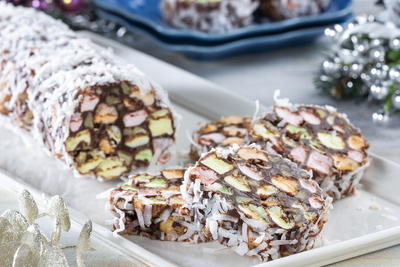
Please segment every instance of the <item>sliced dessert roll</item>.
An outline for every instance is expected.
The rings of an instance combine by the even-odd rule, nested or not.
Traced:
[[[88,175],[103,179],[113,179],[140,167],[146,167],[152,162],[165,163],[170,157],[169,147],[175,142],[175,121],[165,92],[135,67],[118,61],[115,55],[106,49],[102,49],[86,39],[79,37],[64,24],[41,12],[21,7],[16,7],[0,2],[0,29],[0,117],[8,123],[22,129],[23,133],[31,135],[47,149],[53,156],[62,160],[82,175]]]
[[[229,116],[231,117],[224,117],[219,120],[207,123],[194,132],[192,136],[192,141],[191,147],[190,156],[194,161],[198,160],[202,153],[208,152],[211,149],[217,147],[226,147],[234,144],[243,145],[248,143],[248,133],[251,128],[251,117]]]
[[[253,13],[256,9],[258,5],[258,1],[250,0],[161,0],[161,12],[166,22],[171,25],[177,28],[188,29],[193,29],[205,32],[223,32],[249,25],[253,22]]]
[[[117,233],[141,235],[153,239],[175,241],[182,241],[201,242],[206,240],[201,238],[199,234],[203,228],[198,224],[195,223],[191,210],[187,207],[186,202],[181,196],[180,187],[183,181],[184,169],[166,169],[155,175],[152,175],[144,173],[131,176],[128,183],[121,186],[110,192],[109,199],[109,206],[112,213],[116,216],[114,220],[114,229]]]
[[[321,232],[326,222],[328,209],[330,205],[330,197],[326,198],[318,185],[312,178],[309,172],[299,168],[296,164],[276,154],[267,153],[256,146],[240,146],[235,145],[229,148],[218,148],[202,156],[194,167],[188,169],[185,175],[185,182],[183,186],[188,191],[183,196],[192,206],[197,219],[205,226],[205,231],[212,239],[232,248],[241,255],[256,256],[264,260],[274,259],[310,249],[319,241]]]
[[[306,169],[313,171],[315,180],[319,183],[323,190],[336,199],[353,194],[356,186],[359,182],[364,170],[369,165],[368,151],[369,144],[358,128],[354,127],[344,114],[338,113],[334,108],[330,107],[299,105],[275,105],[272,110],[254,124],[250,134],[251,140],[265,147],[270,144],[275,151],[299,164]]]

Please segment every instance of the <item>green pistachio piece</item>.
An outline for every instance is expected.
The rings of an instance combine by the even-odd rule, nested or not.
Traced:
[[[161,117],[163,117],[168,114],[169,114],[169,110],[167,109],[161,109],[157,111],[156,111],[152,113],[151,112],[151,117],[157,119]]]
[[[88,145],[91,143],[91,136],[90,131],[86,129],[79,132],[74,136],[69,137],[65,142],[66,151],[69,152],[71,152],[75,150],[79,145],[79,144],[84,143]]]
[[[229,184],[239,190],[242,191],[246,192],[250,192],[251,190],[251,189],[246,180],[247,180],[246,178],[238,176],[234,176],[230,175],[224,178],[225,182]]]
[[[276,136],[277,136],[277,134],[273,132],[269,129],[268,129],[266,125],[260,122],[257,122],[253,127],[253,129],[256,135],[265,138],[270,138]]]
[[[257,194],[261,196],[266,197],[278,192],[280,191],[275,187],[271,185],[263,185],[257,189]]]
[[[295,135],[299,135],[301,139],[311,139],[311,137],[307,130],[301,127],[298,127],[291,124],[288,124],[285,129],[286,129],[286,131],[290,133]]]
[[[231,164],[217,157],[216,154],[212,154],[201,160],[201,162],[202,164],[208,167],[213,170],[219,174],[223,174],[232,170],[234,166]]]
[[[144,161],[151,162],[153,155],[152,156],[152,151],[149,149],[145,149],[140,151],[135,155],[135,159],[137,160],[141,160]]]
[[[273,221],[280,227],[287,230],[292,229],[295,225],[295,223],[291,220],[287,216],[282,208],[278,206],[272,206],[267,209],[268,213]]]
[[[327,112],[321,109],[316,109],[317,114],[318,114],[321,119],[325,118],[327,116]]]
[[[282,136],[282,141],[287,145],[291,147],[295,147],[296,146],[296,142],[285,135]]]
[[[120,83],[123,93],[127,95],[130,95],[132,91],[132,88],[125,82],[123,81]]]
[[[140,174],[135,176],[132,178],[136,181],[134,182],[149,182],[152,178],[153,180],[154,176],[146,174]]]
[[[124,185],[120,187],[125,190],[132,190],[136,191],[139,189],[131,185]]]
[[[105,102],[109,105],[115,105],[120,103],[121,102],[120,98],[113,96],[107,96]]]
[[[250,204],[249,207],[251,209],[257,213],[258,215],[264,219],[267,219],[268,217],[268,215],[265,210],[262,206],[257,206],[253,204]]]
[[[128,136],[140,134],[147,134],[147,132],[144,128],[138,127],[128,127],[123,130],[123,135]]]
[[[335,124],[334,123],[335,117],[334,116],[330,116],[325,120],[331,125]]]
[[[248,216],[253,219],[260,221],[265,221],[262,216],[259,215],[258,212],[257,212],[252,209],[247,205],[239,205],[239,209]]]
[[[168,117],[162,117],[162,118],[151,120],[149,122],[149,128],[152,135],[154,137],[160,136],[165,134],[170,135],[171,135],[175,132],[174,131],[171,119]]]
[[[148,143],[149,143],[150,139],[149,136],[145,135],[138,135],[136,136],[132,136],[128,137],[125,141],[125,145],[131,148],[134,148],[142,146]]]
[[[87,129],[88,128],[92,129],[94,127],[93,120],[93,115],[92,113],[88,113],[84,121],[84,125]]]
[[[226,187],[222,186],[217,190],[220,191],[222,193],[226,194],[231,195],[233,194],[231,190]]]
[[[345,143],[342,137],[335,135],[327,133],[321,132],[318,133],[318,138],[321,143],[325,146],[332,149],[341,150],[345,148]]]
[[[239,196],[237,198],[236,196],[236,201],[241,204],[247,204],[251,202],[252,201],[253,201],[251,198]]]
[[[161,179],[157,178],[159,179],[154,179],[149,182],[143,185],[146,187],[153,188],[165,188],[169,185],[168,184],[165,179]]]

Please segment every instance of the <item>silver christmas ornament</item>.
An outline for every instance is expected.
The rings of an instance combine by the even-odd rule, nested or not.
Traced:
[[[371,47],[382,47],[382,46],[384,43],[384,39],[378,38],[374,39],[372,39],[371,42]]]
[[[389,72],[389,78],[394,81],[400,82],[400,66],[394,66],[396,67],[392,67]]]
[[[368,42],[367,41],[364,41],[360,42],[354,45],[355,52],[356,51],[360,53],[363,53],[367,51],[370,47]]]
[[[336,74],[339,70],[340,68],[340,64],[332,61],[333,60],[324,60],[322,64],[322,69],[325,74],[332,75]]]
[[[332,78],[329,76],[325,75],[321,75],[320,78],[320,80],[324,82],[328,82],[332,81]]]
[[[389,122],[390,118],[388,114],[382,110],[377,111],[372,114],[372,119],[374,123],[379,125],[382,126],[386,126]]]
[[[389,90],[388,86],[385,83],[379,82],[375,84],[373,84],[370,88],[370,93],[372,97],[376,100],[382,100],[386,98],[388,96]]]
[[[324,31],[325,36],[332,38],[335,38],[337,35],[337,33],[334,29],[328,28]]]
[[[382,62],[385,60],[385,49],[382,47],[373,47],[375,48],[371,48],[369,52],[369,56],[370,56],[372,60]]]
[[[357,78],[361,73],[363,69],[363,66],[361,64],[357,63],[353,63],[353,65],[352,63],[349,69],[349,73],[352,77],[353,78]]]
[[[387,78],[387,68],[385,67],[381,67],[377,66],[372,68],[371,69],[369,74],[372,79],[379,80],[383,80]]]
[[[398,38],[394,38],[391,40],[390,41],[389,45],[391,49],[396,50],[400,50],[400,37],[396,37]]]
[[[392,99],[392,104],[393,108],[398,109],[396,110],[400,110],[400,91],[398,90],[393,94]]]
[[[373,84],[373,80],[370,75],[369,75],[365,73],[361,73],[361,75],[360,76],[362,80],[367,87],[369,87]]]
[[[359,43],[359,39],[358,36],[354,35],[353,34],[350,38],[351,42],[354,44],[358,44]]]

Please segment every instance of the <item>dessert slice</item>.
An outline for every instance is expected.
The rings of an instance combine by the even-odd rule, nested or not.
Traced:
[[[289,158],[304,168],[313,171],[314,177],[324,191],[336,199],[353,194],[362,176],[364,169],[369,165],[368,150],[369,144],[358,128],[352,125],[345,115],[337,112],[334,108],[308,105],[276,105],[265,116],[256,121],[250,133],[250,139],[265,148],[270,147],[283,156]]]
[[[209,239],[217,240],[222,244],[232,248],[241,255],[256,256],[266,261],[311,249],[319,240],[321,232],[326,222],[328,210],[330,206],[330,198],[325,198],[321,189],[311,176],[310,172],[303,170],[292,162],[276,154],[268,153],[253,145],[241,147],[234,145],[228,148],[217,148],[202,156],[194,167],[188,169],[185,175],[185,182],[182,188],[188,191],[183,195],[186,200],[193,208],[193,213],[197,215],[195,219],[206,227],[203,231]]]
[[[253,13],[258,6],[258,1],[252,0],[161,0],[161,12],[165,21],[169,24],[177,28],[184,29],[193,29],[205,32],[224,32],[249,25],[253,22]]]
[[[141,235],[153,239],[175,241],[184,241],[199,242],[206,241],[204,235],[200,235],[202,228],[200,225],[195,223],[193,214],[190,207],[186,203],[181,194],[180,187],[183,181],[184,169],[166,169],[155,175],[152,175],[144,173],[131,176],[129,182],[111,191],[109,198],[109,206],[112,213],[116,216],[114,220],[114,229],[117,233]]]
[[[234,144],[243,145],[248,143],[248,133],[251,128],[251,118],[247,117],[235,116],[228,117],[224,117],[219,120],[207,123],[194,132],[192,136],[192,141],[191,147],[190,156],[194,161],[198,160],[202,153],[208,152],[211,149],[217,147],[226,147]]]

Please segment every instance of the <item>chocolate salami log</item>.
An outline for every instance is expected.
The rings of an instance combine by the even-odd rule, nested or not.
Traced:
[[[235,144],[242,145],[248,143],[248,133],[251,128],[251,118],[247,117],[233,116],[229,116],[216,121],[210,122],[202,126],[197,130],[193,133],[192,140],[190,155],[193,161],[197,161],[201,155],[203,153],[207,152],[211,149],[217,147],[226,147]]]
[[[22,128],[45,146],[48,152],[76,169],[79,174],[93,176],[104,179],[113,179],[139,167],[146,167],[152,162],[166,162],[170,157],[169,147],[175,142],[175,123],[166,94],[158,85],[149,80],[146,76],[133,66],[119,62],[111,52],[99,48],[88,40],[80,38],[63,24],[44,14],[33,10],[0,3],[0,111],[5,122]]]
[[[302,105],[275,105],[272,110],[254,124],[250,134],[252,141],[265,147],[271,144],[273,149],[280,154],[296,162],[302,167],[313,171],[315,180],[319,183],[323,190],[336,199],[353,194],[362,176],[364,170],[369,164],[368,154],[367,150],[369,146],[366,140],[358,129],[352,125],[344,114],[337,113],[335,109],[331,107],[310,106]]]
[[[260,4],[259,9],[261,13],[271,19],[276,20],[281,20],[299,17],[302,16],[313,15],[318,14],[324,10],[329,4],[332,0],[260,0]]]
[[[223,32],[249,25],[253,22],[253,13],[256,9],[259,2],[252,0],[174,0],[162,0],[161,5],[161,11],[166,22],[177,28],[190,29],[194,29],[206,32]]]
[[[176,241],[187,241],[196,242],[207,241],[201,239],[199,233],[202,229],[199,224],[196,224],[189,208],[185,206],[186,202],[182,197],[180,191],[180,187],[183,181],[184,169],[167,169],[156,175],[144,174],[146,173],[131,176],[128,183],[112,191],[109,196],[109,205],[110,209],[115,216],[114,225],[114,229],[117,233],[142,235],[152,239]]]
[[[256,256],[264,260],[274,259],[310,249],[319,241],[321,232],[326,221],[327,211],[330,206],[330,198],[324,198],[322,191],[316,182],[311,179],[310,173],[298,167],[292,162],[277,155],[270,154],[254,146],[240,146],[235,145],[229,148],[213,150],[201,157],[195,166],[187,170],[183,189],[187,187],[187,193],[183,194],[186,201],[192,205],[194,212],[198,214],[197,219],[204,224],[209,236],[227,246],[232,248],[241,255]]]

